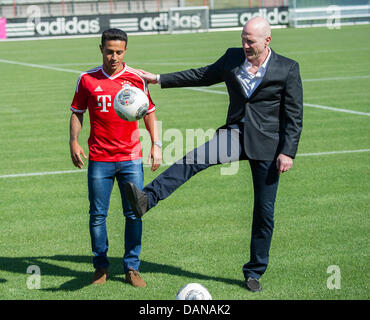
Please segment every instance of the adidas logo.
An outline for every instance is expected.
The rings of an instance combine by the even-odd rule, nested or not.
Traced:
[[[96,92],[102,92],[103,91],[101,87],[99,86],[93,91]]]

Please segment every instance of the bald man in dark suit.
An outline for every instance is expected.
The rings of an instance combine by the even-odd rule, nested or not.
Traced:
[[[250,259],[242,268],[247,289],[254,292],[263,290],[259,280],[266,270],[269,259],[269,252],[274,225],[274,208],[279,179],[280,175],[291,168],[296,154],[302,128],[303,106],[303,94],[298,62],[277,54],[269,46],[271,39],[271,31],[268,22],[259,16],[246,22],[241,35],[243,48],[229,48],[224,55],[214,63],[205,67],[166,74],[156,75],[143,71],[143,76],[149,83],[160,83],[162,88],[181,87],[208,86],[225,81],[229,96],[229,105],[226,124],[217,130],[215,136],[208,142],[190,152],[170,167],[140,191],[132,184],[126,185],[125,192],[136,215],[140,217],[160,201],[166,198],[179,187],[197,173],[213,165],[248,159],[251,168],[254,188],[254,205],[250,251]]]

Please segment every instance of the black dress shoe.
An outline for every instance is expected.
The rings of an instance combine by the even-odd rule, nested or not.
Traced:
[[[262,287],[259,282],[259,280],[255,278],[249,277],[246,281],[245,283],[248,290],[252,292],[257,292],[262,291]]]
[[[126,197],[129,202],[134,213],[137,218],[141,218],[147,211],[148,205],[148,197],[145,192],[140,191],[136,186],[136,185],[131,182],[128,182],[124,187],[124,192]]]

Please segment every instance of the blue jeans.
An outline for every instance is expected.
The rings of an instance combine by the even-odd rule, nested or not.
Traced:
[[[95,268],[100,267],[105,268],[109,266],[109,262],[107,257],[108,245],[108,239],[106,225],[106,219],[108,215],[109,203],[114,181],[116,178],[120,190],[124,215],[126,219],[125,228],[125,250],[123,258],[123,270],[125,274],[131,268],[138,271],[140,263],[139,256],[141,249],[142,223],[141,219],[136,218],[127,200],[125,199],[123,187],[128,182],[132,182],[141,190],[143,187],[143,170],[142,159],[120,162],[107,162],[89,161],[88,172],[88,186],[90,206],[90,215],[89,226],[93,256],[93,264]]]

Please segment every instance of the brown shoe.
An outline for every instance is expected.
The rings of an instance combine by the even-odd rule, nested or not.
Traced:
[[[136,287],[144,287],[146,286],[146,282],[142,279],[138,271],[136,270],[130,269],[126,274],[126,282],[127,282],[133,286]]]
[[[92,284],[103,284],[106,282],[108,274],[108,268],[103,268],[97,267],[99,268],[96,268],[94,273],[93,276],[92,280]]]

